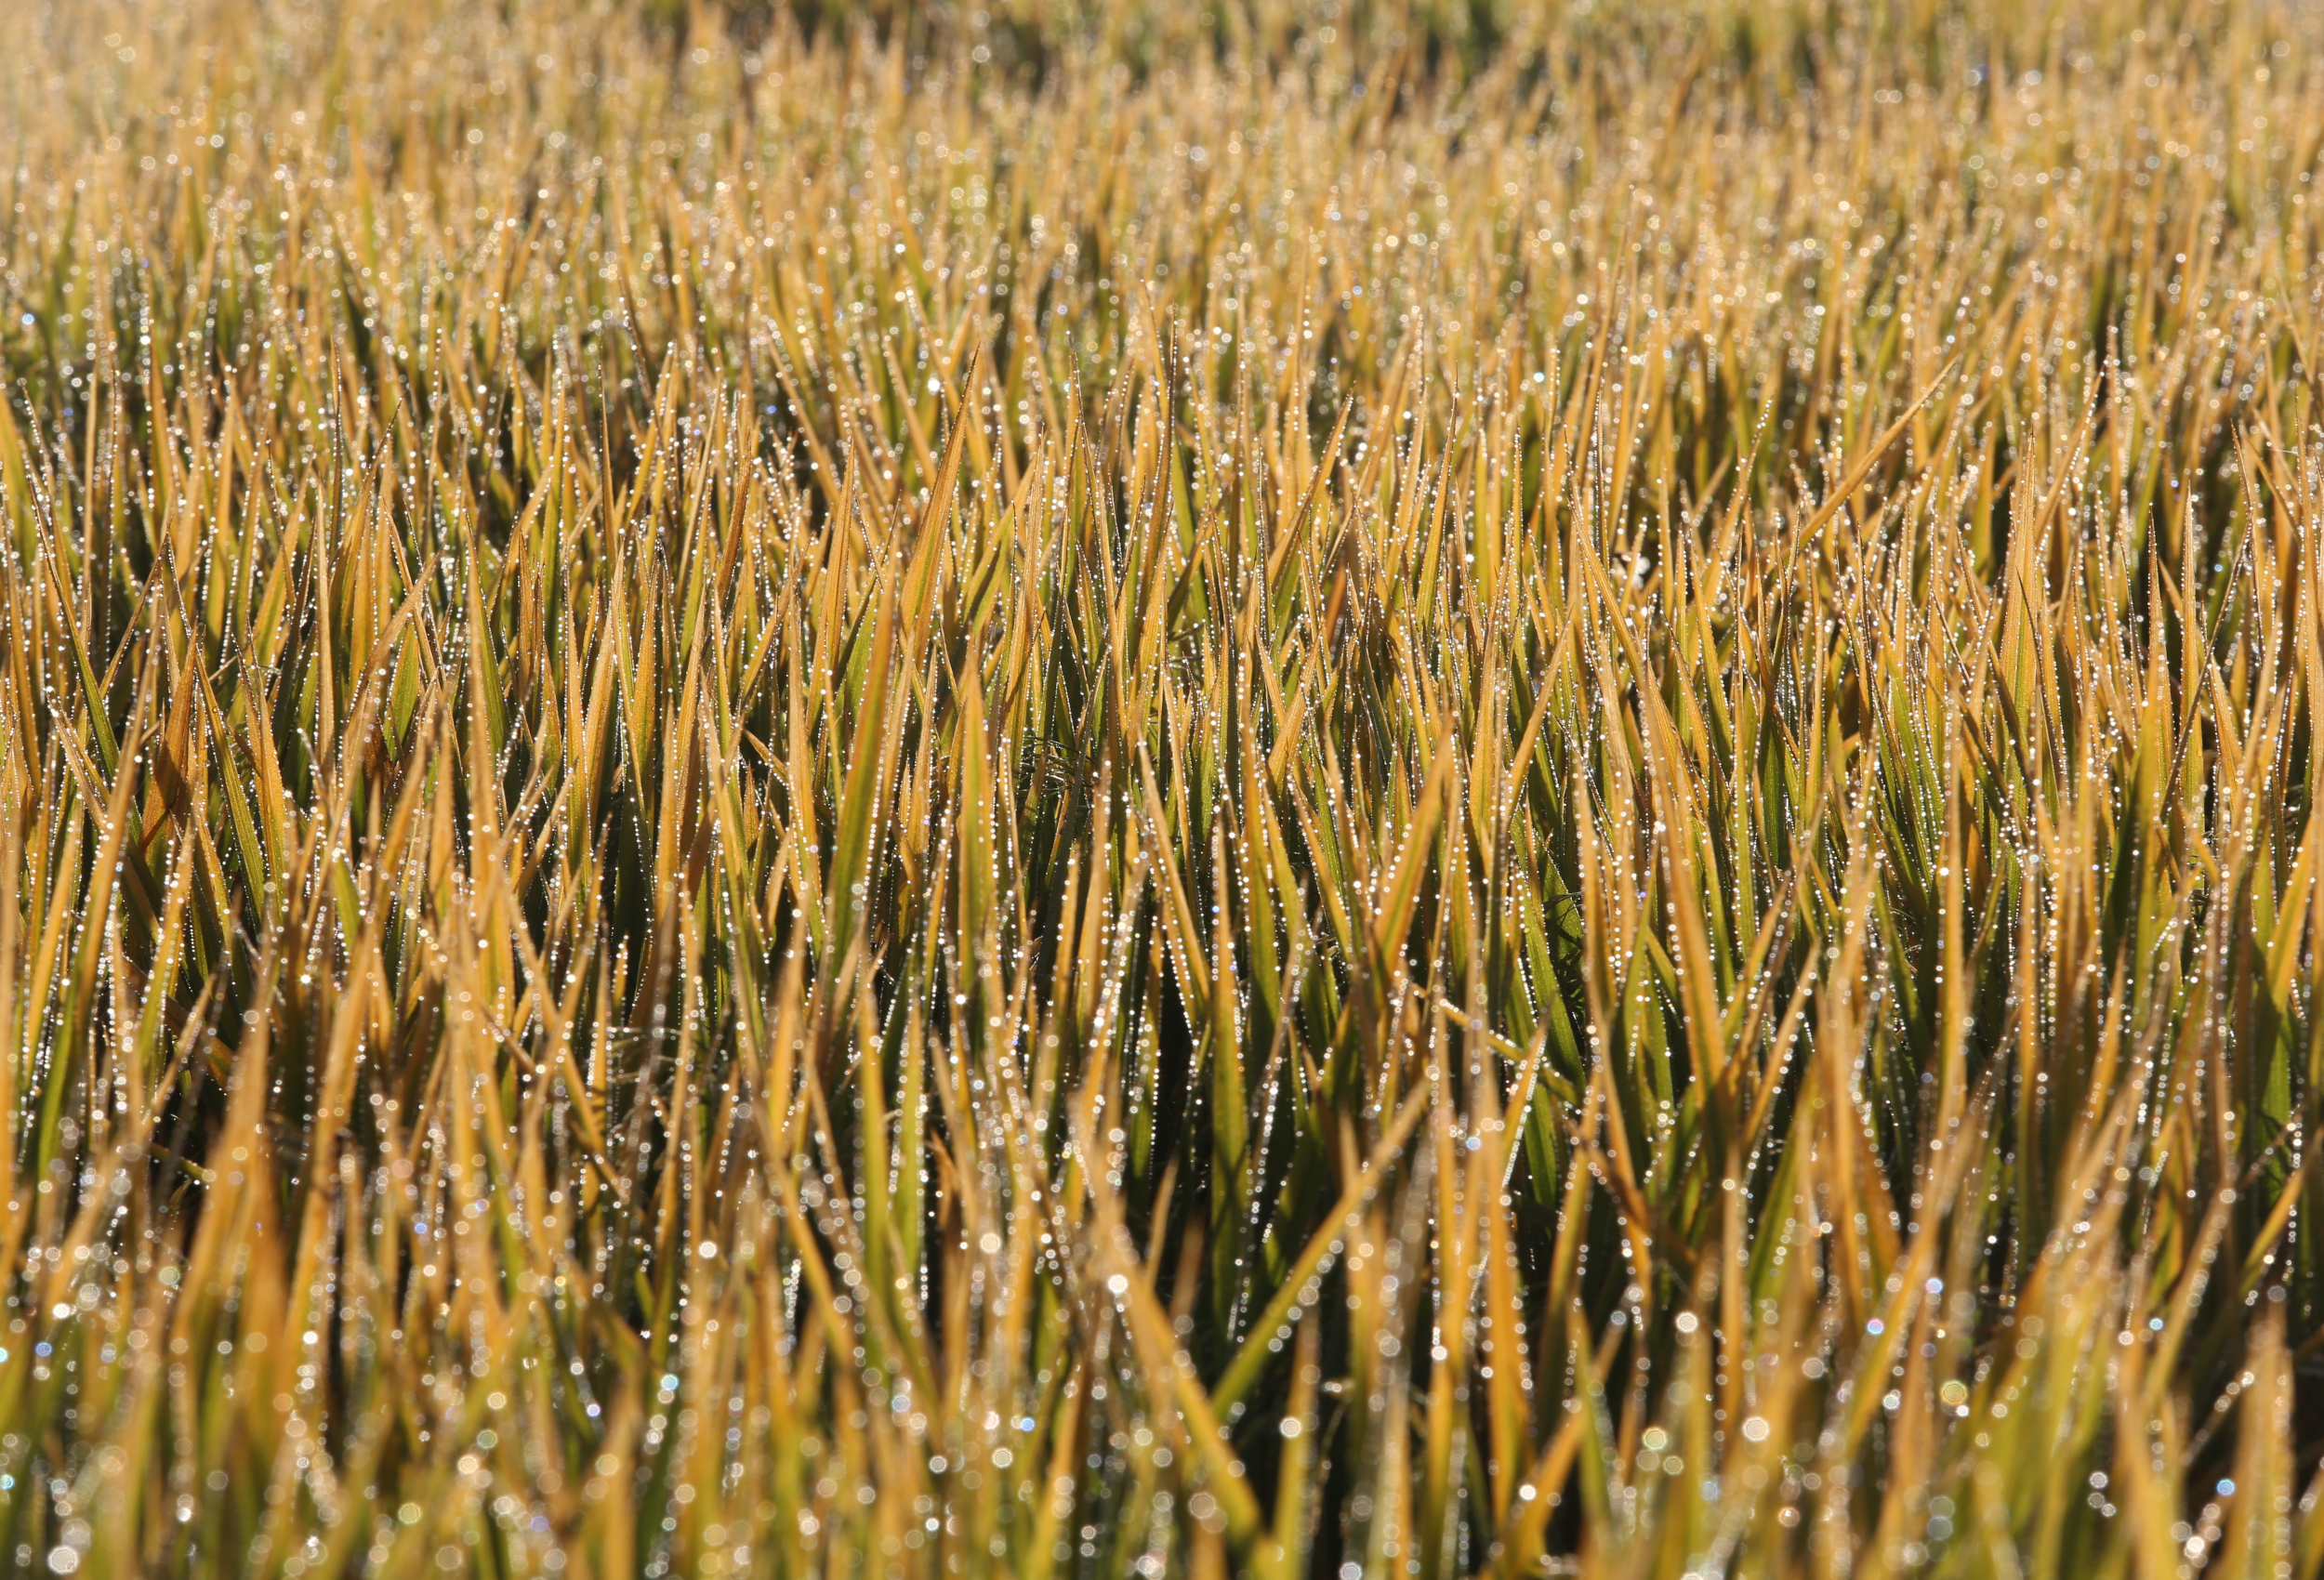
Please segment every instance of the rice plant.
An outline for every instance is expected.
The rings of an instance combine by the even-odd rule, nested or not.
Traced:
[[[2312,0],[1575,0],[841,5],[695,0],[22,0],[0,27],[0,1572],[236,1576],[2100,1575],[2312,1580],[2324,1569],[2324,10]]]

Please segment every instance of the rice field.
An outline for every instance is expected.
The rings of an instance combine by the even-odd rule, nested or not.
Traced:
[[[827,4],[812,0],[20,0],[0,40],[0,1573],[180,1576],[1821,1576],[2317,1577],[2324,1569],[2324,8],[2314,0],[1741,0]]]

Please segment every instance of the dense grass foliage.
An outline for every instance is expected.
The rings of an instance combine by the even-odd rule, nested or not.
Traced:
[[[596,1],[27,0],[4,28],[0,227],[0,1571],[212,1575],[2059,1574],[2299,1576],[2324,1567],[2324,1183],[2314,1158],[2324,1088],[2324,15],[2314,4],[1331,6],[699,9]]]

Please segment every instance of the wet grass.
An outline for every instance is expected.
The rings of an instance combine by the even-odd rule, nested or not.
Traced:
[[[2324,1183],[2313,1163],[2324,1076],[2324,60],[2314,5],[1431,7],[944,9],[59,1],[1,29],[0,366],[0,1571],[121,1575],[1657,1574],[2299,1576],[2324,1567]]]

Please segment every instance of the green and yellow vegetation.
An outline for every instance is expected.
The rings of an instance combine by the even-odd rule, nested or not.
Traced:
[[[1438,0],[841,7],[548,0],[22,0],[0,36],[0,1572],[134,1575],[1839,1575],[2315,1577],[2324,1566],[2324,14],[2313,2],[1438,4]]]

